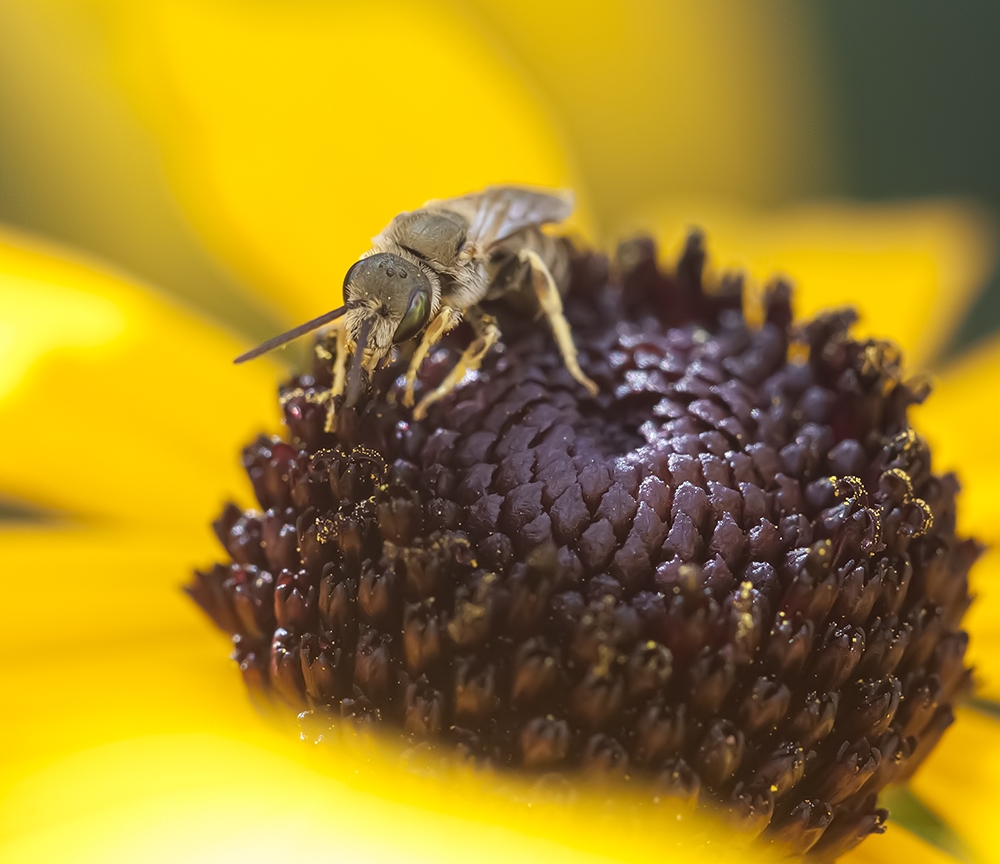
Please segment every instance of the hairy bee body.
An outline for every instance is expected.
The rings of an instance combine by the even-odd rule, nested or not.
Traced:
[[[565,238],[547,234],[537,228],[528,228],[493,250],[487,265],[490,286],[484,300],[509,299],[516,308],[537,311],[538,300],[533,289],[530,270],[521,256],[526,250],[535,253],[541,260],[553,278],[561,296],[565,294],[569,284],[572,246]]]
[[[580,370],[569,328],[562,314],[560,291],[568,280],[569,252],[566,242],[542,232],[542,225],[562,222],[572,213],[572,198],[568,194],[501,185],[462,197],[428,202],[417,210],[398,214],[373,241],[371,249],[349,269],[344,282],[345,305],[273,339],[237,359],[240,363],[320,326],[336,321],[338,339],[331,404],[346,389],[347,405],[356,399],[363,369],[370,374],[395,346],[421,337],[412,355],[404,401],[413,405],[413,389],[419,367],[433,345],[466,316],[477,336],[443,384],[424,397],[413,413],[419,419],[430,405],[448,394],[500,338],[496,322],[478,307],[484,300],[530,298],[547,315],[568,369],[593,395],[597,388]],[[345,372],[346,353],[354,352],[350,376]]]

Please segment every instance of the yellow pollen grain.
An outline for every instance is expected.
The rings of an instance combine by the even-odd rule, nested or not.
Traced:
[[[810,354],[810,347],[805,343],[797,341],[792,341],[788,347],[788,359],[789,363],[798,364],[803,364],[807,362]]]
[[[302,397],[306,395],[304,390],[301,388],[296,388],[279,396],[279,404],[283,407],[290,401],[295,398]]]
[[[607,677],[610,673],[612,663],[617,659],[617,652],[608,645],[603,644],[598,646],[598,659],[593,668],[593,672],[596,677]]]
[[[901,469],[897,468],[891,468],[886,473],[899,478],[906,486],[906,494],[907,500],[913,493],[912,481],[909,475]]]
[[[740,641],[748,636],[753,631],[753,618],[750,611],[752,584],[749,580],[740,583],[740,589],[733,605],[737,612],[735,639]]]
[[[316,522],[317,532],[317,539],[322,544],[327,543],[334,535],[336,531],[336,527],[331,520],[324,518],[317,518]]]

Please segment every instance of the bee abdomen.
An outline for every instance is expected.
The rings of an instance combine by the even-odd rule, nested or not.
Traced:
[[[561,294],[565,294],[569,284],[572,244],[567,238],[547,235],[537,228],[528,228],[520,232],[491,251],[488,267],[490,286],[486,299],[494,299],[505,296],[516,302],[514,295],[522,296],[526,302],[534,298],[534,290],[529,277],[529,267],[519,256],[523,250],[532,251],[540,257],[552,275]]]

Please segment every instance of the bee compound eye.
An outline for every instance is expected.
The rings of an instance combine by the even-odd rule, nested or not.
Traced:
[[[392,338],[395,345],[406,341],[420,333],[426,325],[430,312],[430,299],[427,291],[418,288],[410,296],[406,311]]]
[[[364,258],[352,264],[345,275],[343,285],[345,289],[350,284],[357,273],[360,266],[364,263]]]

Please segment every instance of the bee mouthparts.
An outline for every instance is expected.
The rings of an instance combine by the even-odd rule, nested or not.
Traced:
[[[356,403],[360,394],[362,362],[369,334],[373,323],[371,319],[365,319],[362,323],[358,336],[346,387],[345,407],[351,407]]]

